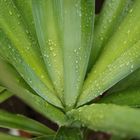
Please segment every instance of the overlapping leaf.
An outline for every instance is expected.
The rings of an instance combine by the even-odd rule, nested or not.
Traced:
[[[34,93],[30,91],[30,89],[26,83],[25,83],[17,72],[5,62],[0,59],[0,83],[6,87],[10,92],[15,94],[28,104],[33,108],[42,114],[46,117],[60,125],[62,125],[66,124],[66,120],[65,116],[60,110],[48,103],[43,99],[40,97],[35,94],[37,93],[31,94]]]
[[[90,67],[94,62],[95,64],[86,80],[82,90],[82,87],[86,73],[89,58],[93,42],[94,10],[94,0],[33,0],[0,0],[0,57],[6,61],[0,60],[0,83],[7,89],[0,88],[0,92],[4,92],[7,90],[19,97],[35,109],[46,117],[55,122],[60,126],[69,126],[72,121],[72,126],[78,126],[82,124],[89,128],[94,130],[108,132],[120,137],[132,136],[140,137],[140,121],[136,118],[140,117],[140,113],[138,109],[133,109],[128,107],[109,104],[112,103],[122,105],[127,105],[135,107],[140,105],[139,100],[140,92],[138,75],[139,76],[140,56],[140,24],[137,19],[140,19],[140,4],[139,0],[117,0],[119,1],[110,0],[106,1],[102,11],[96,19],[94,44],[91,55]],[[46,127],[38,123],[24,117],[12,115],[0,110],[0,125],[6,127],[24,128],[29,131],[33,131],[48,134]],[[62,127],[56,136],[44,136],[35,139],[60,139],[65,140],[82,139],[80,128],[70,128]],[[69,111],[70,121],[66,116],[59,108],[63,108],[62,103],[65,104],[66,111],[74,108],[78,99],[77,107],[90,101],[100,95],[118,82],[118,84],[108,91],[109,95],[105,96],[99,101],[102,104],[94,104]],[[135,74],[130,74],[136,70]],[[21,122],[28,120],[24,124]],[[7,63],[8,61],[14,68]],[[108,103],[103,105],[101,102]],[[100,49],[104,47],[104,51]],[[130,85],[131,89],[127,89]],[[30,11],[33,10],[33,15]]]
[[[132,6],[133,5],[133,1],[131,0],[119,0],[115,1],[110,0],[106,0],[103,5],[103,7],[101,11],[98,16],[98,19],[96,21],[94,33],[94,37],[93,46],[91,52],[89,64],[89,68],[87,69],[91,69],[97,58],[103,49],[108,40],[110,40],[111,35],[117,30],[117,28],[123,20],[124,18],[128,13],[128,12]]]
[[[16,136],[8,135],[9,134],[0,133],[0,139],[3,140],[29,140],[29,139]]]
[[[32,8],[32,0],[12,0],[14,3],[20,14],[24,19],[24,23],[25,22],[27,27],[28,27],[29,30],[28,30],[35,38],[36,40],[36,34],[35,27],[33,19]]]
[[[2,110],[0,110],[0,126],[6,128],[13,128],[27,131],[37,134],[54,134],[53,130],[50,129],[36,121],[28,118],[26,117],[25,116],[12,114]]]
[[[67,1],[64,0],[63,3],[64,4],[63,9],[63,14],[64,18],[63,25],[63,43],[64,63],[64,97],[67,108],[71,108],[75,105],[77,98],[81,91],[81,89],[86,72],[88,62],[91,48],[93,35],[94,15],[94,0],[87,0],[89,1],[81,0],[77,1],[73,0]]]
[[[4,102],[6,100],[12,96],[13,96],[13,94],[9,92],[4,88],[2,87],[2,88],[0,86],[0,103]],[[3,88],[3,90],[1,89]]]
[[[137,109],[135,109],[123,106],[119,106],[111,104],[105,105],[107,104],[95,104],[91,105],[88,105],[72,111],[68,114],[72,116],[75,121],[79,121],[80,122],[85,126],[96,131],[102,131],[106,132],[123,137],[129,136],[127,137],[140,137],[140,122],[138,118],[140,117],[140,111]]]
[[[99,100],[100,103],[109,103],[121,105],[127,105],[133,107],[139,107],[140,105],[140,88],[138,87],[132,88],[131,87],[127,88],[127,89],[112,93],[108,95],[107,95]]]
[[[136,20],[140,18],[139,9],[140,11],[140,5],[139,1],[136,0],[134,4],[133,3],[133,7],[129,12],[129,13],[125,18],[114,35],[110,40],[106,46],[100,57],[96,63],[88,77],[84,83],[83,92],[80,97],[78,105],[81,105],[87,102],[100,95],[105,91],[125,77],[131,73],[138,68],[139,68],[140,64],[140,54],[139,56],[140,44],[139,38],[140,32],[140,25],[138,21]],[[133,28],[133,26],[132,22],[135,22],[136,24]]]
[[[131,74],[130,75],[123,79],[115,85],[110,89],[109,90],[108,92],[109,94],[112,93],[124,90],[126,90],[131,87],[134,88],[139,86],[140,82],[140,69],[138,69]]]
[[[54,85],[60,99],[63,100],[63,90],[64,92],[63,85],[63,64],[62,45],[62,38],[61,34],[62,34],[60,26],[59,21],[61,17],[61,10],[60,12],[61,5],[61,1],[55,0],[33,0],[33,9],[34,19],[36,27],[37,34],[43,57],[46,64],[47,69]]]
[[[86,71],[91,47],[92,43],[93,25],[94,25],[93,21],[94,17],[94,1],[87,1],[81,0],[76,2],[75,0],[67,1],[46,0],[36,1],[33,0],[33,9],[35,22],[39,40],[43,55],[51,78],[58,92],[58,93],[62,94],[63,80],[63,72],[64,74],[64,97],[65,105],[69,108],[73,107],[79,94],[84,78]],[[64,73],[63,70],[63,58],[64,56]],[[62,95],[58,96],[62,99]]]
[[[40,50],[38,48],[38,44],[28,30],[28,27],[26,27],[26,23],[24,23],[24,19],[20,14],[16,8],[16,7],[12,1],[13,0],[4,1],[6,0],[1,0],[0,5],[0,14],[0,45],[1,49],[0,50],[1,57],[8,60],[17,70],[20,74],[31,87],[42,97],[50,103],[51,103],[57,106],[62,107],[61,103],[55,94],[51,83],[48,76],[42,59],[40,54]]]

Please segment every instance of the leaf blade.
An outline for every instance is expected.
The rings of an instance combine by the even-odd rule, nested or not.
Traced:
[[[65,125],[67,124],[66,119],[66,117],[63,112],[62,112],[57,108],[48,103],[43,99],[32,92],[29,89],[27,85],[28,84],[24,84],[24,81],[20,82],[18,81],[22,81],[19,79],[22,79],[18,73],[9,65],[5,62],[0,59],[0,83],[6,87],[10,92],[14,94],[20,98],[25,102],[30,105],[33,109],[37,110],[38,112],[42,114],[46,117],[55,122],[59,125]]]
[[[61,100],[63,100],[63,59],[62,48],[61,37],[61,33],[59,25],[59,22],[56,17],[60,15],[59,10],[60,7],[61,9],[61,2],[54,0],[43,0],[37,1],[39,0],[34,0],[32,1],[33,7],[33,11],[34,19],[36,27],[37,34],[40,45],[41,51],[48,71],[51,79],[53,83],[58,95]]]
[[[0,133],[0,139],[5,140],[29,140],[26,138],[24,138],[10,135],[2,133]]]
[[[8,99],[12,96],[13,96],[13,94],[9,92],[5,89],[4,90],[0,92],[0,103],[1,103]]]
[[[133,73],[129,75],[125,78],[123,79],[115,85],[110,89],[109,89],[108,93],[111,94],[109,93],[119,92],[123,90],[127,90],[129,87],[134,88],[139,86],[140,78],[140,69],[137,69],[137,70],[133,72]]]
[[[59,129],[54,139],[55,140],[81,140],[82,139],[82,135],[80,129],[74,128],[69,128],[63,127]]]
[[[64,64],[64,100],[68,110],[74,107],[78,97],[81,91],[80,91],[84,80],[88,63],[92,41],[93,32],[94,18],[94,9],[95,1],[91,0],[87,1],[82,0],[78,1],[70,0],[72,1],[63,1],[64,4],[63,9],[63,25],[63,33],[64,31],[63,38],[63,44]]]
[[[37,134],[54,134],[54,131],[50,129],[46,126],[36,121],[21,115],[17,115],[6,112],[7,111],[0,110],[0,126],[6,128],[13,128],[27,131]]]
[[[110,94],[108,93],[110,95],[105,96],[98,101],[100,102],[96,101],[99,103],[106,103],[106,104],[110,103],[120,105],[127,105],[133,107],[139,107],[140,105],[140,89],[139,87],[131,88],[130,86],[130,88],[116,92]]]
[[[101,131],[106,132],[123,137],[129,136],[136,137],[140,137],[140,121],[137,119],[139,115],[140,117],[140,112],[138,109],[134,109],[129,107],[124,106],[120,106],[111,104],[94,104],[90,105],[84,106],[78,109],[76,109],[69,113],[71,116],[75,121],[79,121],[85,126],[96,131]],[[126,118],[127,116],[127,120]]]
[[[35,30],[35,25],[33,20],[32,7],[32,0],[23,0],[25,1],[17,0],[13,0],[14,3],[16,7],[24,19],[24,23],[25,21],[28,27],[29,30],[30,28],[30,31],[36,40],[37,38]]]
[[[106,46],[103,53],[100,56],[100,57],[90,73],[87,78],[84,84],[83,91],[79,99],[78,104],[79,105],[85,104],[86,103],[90,101],[96,97],[100,95],[115,84],[138,68],[139,68],[139,62],[140,64],[139,57],[140,57],[138,53],[139,51],[139,44],[140,24],[136,21],[137,24],[135,28],[133,28],[131,23],[135,21],[139,18],[140,18],[139,11],[140,2],[136,0],[134,4],[133,5],[133,10],[131,9],[129,13],[125,18],[121,24],[120,27],[112,37],[111,39]]]
[[[23,21],[22,16],[19,17],[20,14],[11,0],[7,1],[2,0],[0,4],[1,9],[0,10],[1,14],[0,15],[0,22],[1,30],[0,35],[1,33],[0,39],[0,43],[1,47],[0,52],[1,57],[3,57],[7,60],[13,65],[28,84],[42,97],[49,102],[61,108],[63,108],[60,101],[56,96],[53,87],[49,78],[47,72],[40,54],[40,50],[38,49],[38,45],[33,36],[31,35]],[[7,9],[9,10],[7,13]]]
[[[94,33],[94,37],[93,46],[91,50],[91,52],[88,69],[89,71],[93,66],[93,65],[97,59],[105,45],[110,38],[113,34],[118,28],[118,27],[128,13],[133,4],[133,1],[131,0],[118,0],[116,1],[108,0],[104,2],[103,7],[100,13],[99,14],[98,19],[96,21]]]

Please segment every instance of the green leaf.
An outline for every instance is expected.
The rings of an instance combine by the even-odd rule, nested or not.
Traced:
[[[132,88],[138,87],[140,82],[140,69],[138,69],[132,73],[125,78],[123,79],[115,85],[110,89],[108,90],[110,91],[107,91],[108,94],[116,92],[119,92],[123,90],[126,90],[131,87]]]
[[[61,14],[62,7],[61,6],[61,1],[55,0],[32,0],[33,4],[33,9],[34,19],[36,27],[36,30],[39,42],[44,60],[46,64],[46,66],[52,81],[54,85],[58,95],[61,100],[63,101],[63,90],[64,92],[63,85],[63,63],[62,44],[62,39],[61,34],[62,34],[59,23],[58,19],[60,18]]]
[[[99,55],[105,46],[105,45],[110,38],[113,33],[118,29],[118,27],[123,20],[124,18],[128,13],[128,12],[132,6],[133,5],[133,1],[131,0],[113,0],[115,1],[110,0],[106,0],[103,5],[103,7],[100,13],[99,14],[98,19],[96,21],[94,33],[94,41],[93,46],[91,52],[91,54],[89,64],[89,68],[87,69],[91,69],[93,66],[93,65],[97,59]]]
[[[34,24],[32,10],[32,0],[13,0],[14,3],[19,12],[22,16],[23,19],[24,17],[24,21],[28,27],[29,30],[30,28],[29,32],[33,33],[31,34],[36,38],[34,39],[38,39],[36,37],[35,25]]]
[[[2,86],[0,86],[0,103],[4,102],[6,100],[12,96],[13,96],[13,94],[9,92]]]
[[[58,132],[57,133],[57,134],[54,139],[55,140],[82,140],[82,134],[80,130],[81,129],[75,128],[69,128],[63,127],[61,128],[60,128]]]
[[[31,132],[35,134],[54,134],[54,131],[50,129],[44,125],[36,121],[21,115],[17,115],[6,112],[7,111],[0,110],[0,126],[6,128],[13,128],[21,130],[23,130]]]
[[[113,62],[111,64],[107,65],[105,71],[99,74],[100,75],[95,75],[95,73],[96,71],[93,72],[91,77],[89,76],[84,86],[84,90],[79,101],[78,105],[80,105],[91,100],[92,99],[100,95],[109,88],[128,75],[138,68],[139,68],[140,63],[139,59],[140,59],[139,53],[140,47],[140,41],[138,41],[138,42],[125,52]],[[121,72],[120,70],[121,67]],[[93,79],[94,78],[96,79]]]
[[[109,103],[121,105],[127,105],[133,107],[140,107],[140,89],[139,87],[131,88],[130,86],[130,88],[120,91],[113,93],[110,94],[105,96],[98,101],[98,103]]]
[[[81,89],[85,76],[87,68],[90,52],[92,44],[93,35],[94,15],[94,6],[95,1],[93,0],[87,0],[89,1],[81,0],[78,1],[72,0],[69,1],[63,0],[63,43],[64,63],[64,98],[65,104],[67,108],[68,109],[72,108],[75,104],[78,97],[81,91]]]
[[[3,140],[29,140],[29,139],[16,136],[8,135],[9,134],[0,133],[0,139]]]
[[[96,97],[100,95],[105,91],[111,87],[122,79],[127,76],[135,70],[140,67],[140,52],[139,54],[140,47],[140,43],[139,39],[140,33],[140,23],[136,20],[140,18],[139,10],[140,12],[140,4],[138,0],[136,0],[133,5],[133,9],[130,10],[128,15],[125,18],[119,27],[119,28],[109,41],[97,62],[88,76],[84,84],[83,91],[79,99],[78,106],[90,101]],[[136,23],[135,27],[132,23]]]
[[[6,89],[4,87],[0,85],[0,92],[1,92]]]
[[[33,108],[43,115],[51,120],[61,126],[62,125],[67,125],[66,118],[63,112],[62,112],[58,109],[45,101],[45,100],[38,96],[34,94],[32,94],[30,90],[28,90],[27,84],[23,83],[23,80],[21,83],[21,78],[19,74],[9,65],[5,62],[0,59],[0,83],[6,87],[11,93],[13,93],[19,97],[25,102],[31,106]]]
[[[0,48],[1,46],[0,53],[1,57],[2,57],[10,62],[16,69],[24,79],[36,92],[38,94],[50,103],[59,107],[62,108],[61,102],[60,101],[56,96],[52,85],[50,81],[43,62],[42,57],[38,48],[38,45],[34,38],[30,33],[24,22],[24,19],[20,13],[16,8],[16,7],[12,1],[13,0],[4,1],[6,0],[1,0],[0,5],[0,28]]]
[[[53,140],[54,139],[54,135],[49,135],[47,136],[43,136],[31,139],[34,140]]]
[[[116,105],[110,104],[94,104],[90,105],[84,106],[78,109],[76,109],[70,112],[69,112],[68,116],[69,114],[73,119],[75,121],[80,121],[82,124],[83,125],[93,130],[97,131],[101,131],[124,137],[128,136],[129,137],[140,137],[140,120],[138,119],[140,116],[140,110],[131,108],[129,107]]]
[[[13,94],[9,92],[5,89],[2,91],[0,91],[0,103],[4,102],[6,100],[12,96],[13,96]]]
[[[95,14],[95,17],[94,18],[95,21],[94,21],[94,30],[95,30],[95,29],[97,22],[100,16],[100,14]],[[95,31],[94,31],[95,32]],[[95,35],[94,36],[95,36]]]

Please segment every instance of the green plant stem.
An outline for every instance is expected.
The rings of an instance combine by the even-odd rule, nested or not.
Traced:
[[[54,139],[55,140],[82,140],[83,138],[83,136],[81,130],[78,128],[71,128],[63,127],[59,129]]]

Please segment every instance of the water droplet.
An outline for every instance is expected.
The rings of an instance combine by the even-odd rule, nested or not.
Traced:
[[[77,51],[75,48],[74,50],[75,54]]]
[[[53,51],[53,47],[50,47],[50,50]]]
[[[29,77],[28,79],[29,83],[32,83],[32,81]]]
[[[103,37],[101,37],[100,40],[103,40]]]
[[[19,14],[17,14],[17,17],[21,17],[21,15]]]
[[[127,32],[129,35],[130,31],[130,30],[128,30]]]
[[[135,68],[133,67],[135,66],[131,65],[131,69]]]
[[[56,53],[53,53],[54,58],[56,55]]]
[[[43,75],[41,75],[42,80],[45,76]]]
[[[110,24],[112,20],[110,19],[108,21]]]
[[[124,43],[125,44],[128,42],[125,40]]]
[[[131,65],[131,72],[133,72],[134,67],[135,66]]]
[[[29,34],[29,32],[26,28],[25,32],[28,34]]]
[[[129,13],[132,13],[133,11],[133,9],[130,9]]]
[[[80,18],[82,15],[80,11],[79,14]]]
[[[12,15],[12,11],[9,11],[9,14]]]
[[[104,29],[106,29],[106,26],[103,26]]]

